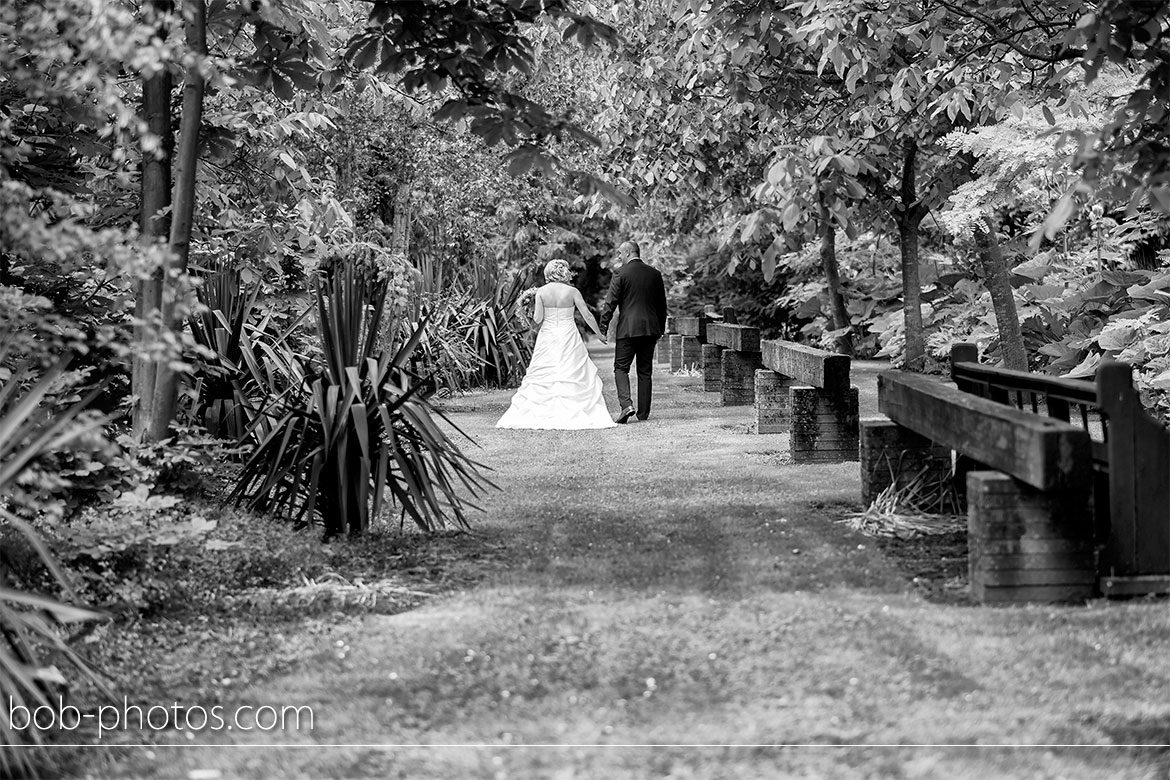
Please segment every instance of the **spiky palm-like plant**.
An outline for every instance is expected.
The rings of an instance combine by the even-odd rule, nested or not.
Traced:
[[[441,416],[420,391],[421,379],[408,370],[409,356],[418,345],[425,322],[392,354],[376,346],[386,299],[386,282],[346,264],[317,282],[315,290],[322,351],[321,365],[308,374],[303,384],[271,399],[251,426],[263,425],[266,432],[244,467],[232,494],[235,499],[253,508],[309,522],[319,513],[328,538],[342,533],[361,534],[380,515],[387,496],[423,530],[432,531],[449,524],[467,528],[465,490],[473,497],[492,485],[482,474],[481,466],[468,458],[435,420]]]
[[[430,329],[425,335],[416,359],[419,364],[436,373],[439,385],[458,389],[482,385],[504,385],[522,376],[532,355],[525,327],[518,327],[514,309],[527,275],[516,272],[508,274],[497,268],[492,260],[479,260],[462,273],[459,284],[442,287],[440,275],[428,280],[424,271],[424,286],[428,291],[418,300],[418,314],[429,312]],[[424,267],[433,274],[438,274],[433,263]]]
[[[260,284],[243,285],[238,271],[222,270],[209,275],[198,292],[199,300],[206,308],[189,319],[189,327],[196,342],[214,354],[213,360],[201,360],[194,387],[195,404],[194,416],[212,435],[233,438],[241,437],[254,417],[251,412],[256,400],[266,398],[302,381],[301,360],[290,344],[290,337],[307,312],[283,326],[276,325],[277,316],[272,310],[257,313]]]
[[[212,435],[238,437],[245,426],[243,410],[237,402],[236,382],[243,363],[241,348],[245,325],[259,292],[258,284],[245,291],[237,271],[218,271],[207,276],[202,287],[197,290],[198,299],[206,308],[188,319],[194,341],[216,354],[216,360],[207,365],[197,381],[195,416]]]
[[[70,648],[65,632],[71,624],[102,618],[99,613],[34,592],[0,561],[0,697],[7,713],[33,712],[38,706],[59,707],[54,694],[67,679],[50,657],[102,687],[91,666]],[[69,582],[33,529],[3,506],[18,475],[43,454],[65,448],[104,422],[96,417],[78,421],[78,415],[100,393],[101,387],[64,410],[52,412],[44,403],[65,370],[64,362],[36,378],[28,368],[18,369],[0,385],[0,530],[8,525],[26,541],[64,591],[71,594]],[[22,747],[42,747],[44,738],[40,729],[0,716],[0,777],[30,771],[32,763],[43,756],[22,751]]]

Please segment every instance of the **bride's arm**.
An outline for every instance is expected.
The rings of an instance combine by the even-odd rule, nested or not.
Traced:
[[[542,298],[539,292],[534,297],[534,301],[535,307],[533,319],[534,323],[538,325],[541,324],[545,316],[544,305]]]
[[[606,337],[601,331],[596,320],[586,305],[583,298],[578,290],[574,289],[573,293],[574,297],[574,303],[577,309],[581,314],[586,323],[598,336],[603,342],[606,341]]]

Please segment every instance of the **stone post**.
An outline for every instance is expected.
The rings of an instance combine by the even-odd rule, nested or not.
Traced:
[[[815,462],[839,462],[859,460],[859,388],[828,390],[812,387],[795,385],[789,388],[789,399],[791,426],[791,455],[794,463]],[[947,451],[947,472],[949,475],[949,451]]]
[[[941,483],[949,479],[952,470],[951,450],[935,444],[930,440],[882,416],[859,421],[859,451],[861,472],[862,504],[867,508],[891,483],[901,490],[920,475],[931,483]]]
[[[726,348],[722,355],[721,388],[722,395],[721,400],[723,406],[750,405],[754,403],[756,370],[763,367],[760,352],[743,352]]]
[[[704,382],[703,389],[707,392],[721,392],[722,384],[722,358],[723,348],[714,344],[702,344],[701,349],[701,359]]]
[[[669,362],[670,372],[681,371],[683,358],[682,341],[684,337],[677,334],[671,334],[669,337]]]
[[[1093,542],[1093,522],[1088,484],[1081,490],[1040,491],[1003,473],[995,471],[974,471],[967,474],[969,567],[971,594],[980,603],[1013,603],[1083,601],[1096,595],[1097,580]]]
[[[684,369],[692,370],[700,367],[702,359],[701,344],[698,337],[685,335],[681,337],[681,362]]]
[[[786,433],[790,431],[789,416],[789,392],[792,382],[789,378],[769,369],[758,369],[755,373],[755,391],[756,433],[763,434]]]

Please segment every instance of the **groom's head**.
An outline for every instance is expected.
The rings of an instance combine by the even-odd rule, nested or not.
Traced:
[[[623,263],[633,259],[640,259],[640,252],[638,244],[632,241],[624,241],[619,247],[619,257]]]

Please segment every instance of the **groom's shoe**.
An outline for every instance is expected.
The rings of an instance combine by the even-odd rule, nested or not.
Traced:
[[[630,418],[634,416],[636,412],[635,407],[630,406],[623,409],[621,413],[615,421],[619,424],[626,424]]]

